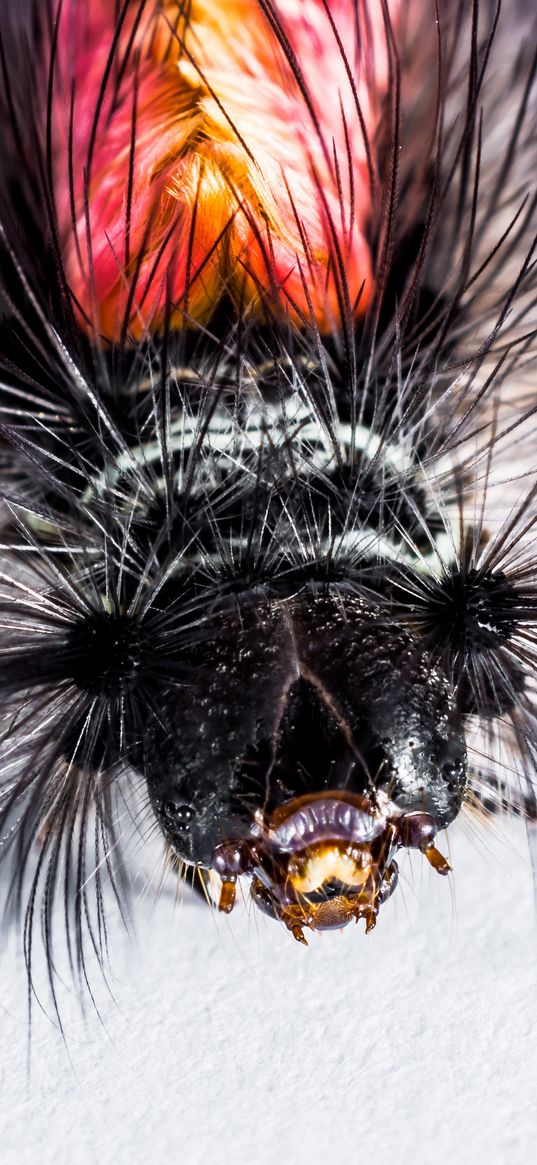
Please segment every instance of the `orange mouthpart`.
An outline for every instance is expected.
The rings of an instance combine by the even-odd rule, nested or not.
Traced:
[[[281,804],[268,814],[257,814],[250,836],[219,844],[212,854],[212,867],[222,878],[218,909],[228,914],[233,910],[238,875],[251,874],[250,896],[260,910],[285,924],[296,940],[306,944],[304,929],[319,930],[342,928],[353,920],[365,919],[366,934],[375,926],[379,908],[392,894],[397,884],[398,868],[393,856],[400,847],[419,849],[438,873],[445,876],[450,872],[451,866],[434,844],[436,830],[435,819],[429,812],[418,808],[400,809],[380,790],[373,799],[363,794],[339,790],[326,790],[300,796]]]
[[[94,0],[87,8],[76,0],[65,0],[60,14],[53,119],[56,211],[66,273],[80,320],[90,336],[108,341],[137,340],[151,332],[207,320],[225,295],[254,319],[283,318],[327,332],[366,310],[374,293],[371,255],[367,235],[376,178],[373,145],[388,77],[387,35],[382,0],[164,0],[126,3],[117,22],[117,0]],[[392,22],[401,1],[390,5]]]

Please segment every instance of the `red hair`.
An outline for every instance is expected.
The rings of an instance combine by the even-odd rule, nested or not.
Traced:
[[[173,326],[207,319],[225,293],[255,315],[286,315],[326,331],[340,323],[343,314],[358,314],[369,305],[373,290],[367,226],[371,211],[373,174],[369,146],[378,124],[381,98],[387,87],[388,58],[382,0],[233,0],[153,0],[125,3],[118,17],[116,0],[94,0],[86,14],[76,0],[64,0],[59,20],[54,119],[56,206],[67,277],[81,318],[89,332],[111,340],[161,329],[167,312]],[[71,141],[60,130],[72,120]]]

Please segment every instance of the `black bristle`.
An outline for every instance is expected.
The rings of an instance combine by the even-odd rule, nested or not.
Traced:
[[[465,657],[501,645],[507,641],[517,625],[517,615],[518,601],[516,588],[503,573],[481,572],[476,569],[464,570],[456,569],[441,579],[427,597],[427,612],[424,618],[424,629],[431,638],[453,653]]]
[[[119,696],[135,688],[143,671],[144,661],[149,652],[149,645],[138,620],[129,614],[103,612],[91,612],[84,620],[77,621],[69,633],[65,647],[64,665],[66,674],[78,688],[92,694],[108,696]]]

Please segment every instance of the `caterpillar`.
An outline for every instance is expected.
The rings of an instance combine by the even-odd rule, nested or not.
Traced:
[[[248,879],[253,903],[305,944],[307,933],[363,921],[368,932],[397,886],[397,851],[415,849],[443,876],[451,869],[435,840],[468,807],[535,818],[536,485],[514,462],[535,439],[536,22],[530,6],[508,0],[143,0],[6,4],[0,19],[2,84],[0,481],[2,490],[0,832],[5,917],[19,919],[31,984],[36,927],[41,929],[53,990],[58,917],[66,929],[73,968],[88,985],[87,951],[106,959],[105,882],[122,910],[129,883],[121,846],[129,829],[156,823],[174,876],[218,881],[217,905],[231,913],[239,879]]]

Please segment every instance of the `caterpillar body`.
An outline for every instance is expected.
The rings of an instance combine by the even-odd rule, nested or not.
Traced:
[[[535,16],[514,3],[430,4],[424,0],[131,0],[51,3],[7,8],[1,27],[4,127],[1,221],[3,292],[0,468],[3,500],[0,671],[2,702],[0,828],[7,911],[21,912],[30,977],[35,923],[40,920],[52,975],[55,900],[61,895],[75,963],[84,972],[88,941],[102,959],[107,939],[101,883],[107,877],[122,900],[121,836],[131,787],[144,789],[137,814],[155,816],[175,868],[220,876],[219,909],[231,911],[238,877],[249,877],[253,902],[305,942],[305,932],[364,920],[368,931],[397,885],[397,850],[419,849],[441,875],[450,871],[434,840],[471,803],[535,814],[536,490],[530,476],[512,472],[513,454],[533,432],[535,323]],[[503,472],[514,496],[500,523],[491,521],[489,500]],[[28,45],[38,66],[30,86],[20,63]]]

